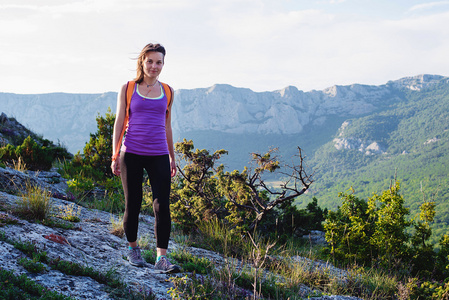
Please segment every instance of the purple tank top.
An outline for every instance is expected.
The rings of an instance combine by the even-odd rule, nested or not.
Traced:
[[[127,152],[135,154],[149,156],[164,155],[169,153],[167,144],[165,123],[166,119],[167,99],[164,90],[161,85],[161,96],[157,98],[144,98],[138,91],[138,84],[136,84],[131,100],[130,110],[129,123],[121,151]]]

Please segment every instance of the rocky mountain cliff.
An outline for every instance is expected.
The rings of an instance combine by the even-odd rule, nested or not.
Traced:
[[[237,88],[227,85],[215,85],[211,87],[188,90],[175,90],[175,105],[173,109],[173,124],[175,140],[179,140],[185,137],[207,136],[206,132],[244,135],[256,135],[260,138],[269,135],[296,135],[304,132],[305,128],[316,131],[322,130],[322,126],[329,126],[332,120],[368,114],[399,100],[397,91],[403,88],[418,90],[449,79],[439,75],[421,75],[405,78],[378,86],[373,86],[356,84],[348,86],[334,86],[321,91],[303,92],[292,86],[277,91],[257,93],[245,88]],[[72,94],[60,93],[28,95],[0,93],[0,112],[4,112],[10,117],[14,117],[33,131],[55,142],[59,141],[68,147],[69,151],[73,153],[83,149],[84,145],[89,139],[89,133],[95,132],[96,128],[95,118],[97,114],[104,115],[109,107],[115,112],[116,106],[116,93],[111,92],[102,94]],[[204,145],[202,147],[221,148],[225,145]],[[332,125],[334,133],[342,123]]]

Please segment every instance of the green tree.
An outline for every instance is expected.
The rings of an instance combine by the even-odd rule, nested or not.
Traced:
[[[71,178],[87,177],[97,181],[102,182],[114,176],[110,167],[111,163],[112,147],[112,140],[113,128],[115,120],[115,115],[111,113],[111,109],[109,107],[104,117],[98,114],[96,118],[97,126],[97,131],[90,135],[90,140],[86,143],[82,154],[79,152],[75,155],[69,166],[65,168],[65,170]]]
[[[429,241],[432,233],[431,227],[435,214],[435,202],[426,202],[421,205],[418,221],[406,219],[410,210],[404,206],[404,198],[399,194],[400,186],[398,181],[380,195],[375,194],[367,201],[359,199],[352,194],[340,194],[344,204],[335,211],[330,211],[327,215],[324,225],[326,239],[330,245],[329,252],[338,260],[354,262],[360,264],[369,265],[375,263],[386,269],[411,272],[425,278],[435,277],[442,278],[448,273],[445,269],[448,264],[447,256],[449,255],[449,238],[446,236],[440,240],[441,250],[435,253],[433,245]],[[414,227],[413,235],[409,234]]]
[[[223,155],[228,153],[224,150],[218,150],[211,154],[205,149],[194,151],[194,146],[192,141],[185,140],[181,143],[175,143],[175,150],[185,162],[183,169],[178,166],[180,176],[172,183],[171,204],[172,218],[185,230],[189,230],[201,221],[207,221],[216,217],[222,220],[226,213],[225,205],[223,197],[217,190],[217,180],[213,177],[215,162]]]
[[[175,144],[176,151],[186,163],[182,168],[178,167],[181,176],[174,186],[172,196],[173,201],[172,206],[173,217],[185,226],[193,226],[197,221],[215,218],[224,220],[234,228],[244,231],[254,229],[271,215],[275,215],[282,204],[290,202],[307,190],[312,182],[311,178],[306,173],[303,167],[303,158],[299,148],[299,165],[287,166],[291,171],[286,181],[282,183],[280,188],[275,190],[267,186],[263,178],[264,172],[274,172],[280,169],[280,163],[273,154],[275,150],[271,150],[263,155],[253,153],[253,169],[246,168],[241,172],[235,170],[231,172],[225,171],[223,165],[215,166],[217,161],[222,155],[227,154],[227,150],[219,150],[211,154],[206,150],[194,150],[193,141],[185,141]]]
[[[375,220],[375,230],[370,239],[372,244],[378,250],[380,261],[390,267],[398,261],[395,259],[406,258],[408,254],[408,244],[410,236],[407,232],[408,227],[413,223],[405,219],[409,213],[409,209],[404,206],[404,199],[399,193],[399,183],[397,183],[389,189],[383,192],[381,196],[375,194],[370,199],[368,203],[370,210],[370,214]],[[380,203],[379,207],[375,210],[376,202]]]
[[[437,270],[441,272],[441,277],[444,278],[449,278],[449,234],[444,234],[439,241],[440,247],[440,249],[437,254],[436,261]]]
[[[431,224],[434,220],[435,214],[435,202],[424,202],[420,207],[419,220],[414,225],[415,231],[411,239],[412,246],[413,264],[414,268],[421,271],[423,276],[430,277],[432,272],[437,271],[436,258],[436,253],[434,252],[434,248],[432,244],[428,242],[432,234]]]
[[[97,132],[93,134],[90,134],[90,141],[85,145],[83,153],[84,153],[84,163],[89,165],[96,170],[100,171],[104,175],[109,178],[113,177],[112,171],[110,167],[111,163],[112,147],[112,138],[115,119],[115,115],[111,113],[111,109],[109,107],[104,117],[97,115],[96,119],[97,125]]]
[[[354,194],[340,193],[339,196],[343,200],[342,205],[336,212],[330,211],[327,215],[324,225],[326,240],[330,243],[331,249],[331,254],[338,259],[350,261],[355,263],[368,264],[377,253],[376,249],[371,246],[371,239],[374,231],[373,218],[369,215],[368,204],[365,200],[357,198]]]

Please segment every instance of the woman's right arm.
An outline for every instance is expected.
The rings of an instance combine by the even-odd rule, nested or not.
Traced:
[[[117,105],[116,116],[113,130],[112,145],[112,156],[113,158],[119,146],[121,145],[117,145],[119,141],[121,133],[123,129],[126,112],[126,92],[127,84],[124,84],[120,90],[117,97]],[[114,175],[120,176],[120,156],[118,155],[115,160],[112,161],[111,166],[112,171]]]

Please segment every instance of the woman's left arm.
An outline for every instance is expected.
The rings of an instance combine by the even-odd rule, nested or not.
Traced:
[[[171,119],[172,107],[174,99],[174,93],[173,89],[171,89],[172,95],[171,103],[169,104],[168,113],[166,117],[166,122],[165,126],[166,130],[166,136],[168,147],[170,160],[171,176],[173,177],[175,176],[177,171],[174,151],[173,138],[172,132]]]

